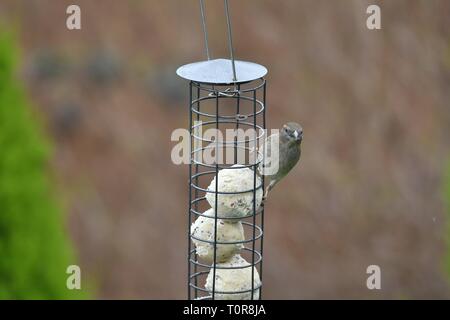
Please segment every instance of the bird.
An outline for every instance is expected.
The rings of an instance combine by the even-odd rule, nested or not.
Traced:
[[[268,194],[280,180],[284,178],[296,165],[299,161],[301,156],[301,145],[303,138],[303,129],[301,125],[295,122],[289,122],[283,125],[282,129],[266,138],[262,145],[259,148],[259,154],[264,156],[258,166],[258,175],[264,176],[265,182],[267,186],[263,197],[263,202],[267,201]]]

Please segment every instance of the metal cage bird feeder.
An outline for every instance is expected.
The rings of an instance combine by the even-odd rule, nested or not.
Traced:
[[[266,68],[254,63],[235,60],[233,50],[232,31],[229,11],[228,0],[224,0],[225,12],[227,20],[228,42],[230,59],[211,59],[209,50],[204,1],[200,0],[200,5],[207,60],[182,66],[176,71],[179,76],[190,81],[189,90],[189,117],[190,141],[188,234],[188,272],[187,279],[188,299],[208,300],[227,299],[261,299],[264,225],[264,206],[258,204],[257,194],[264,190],[264,177],[258,175],[258,166],[262,160],[261,156],[252,161],[250,155],[255,149],[256,144],[262,141],[264,135],[257,134],[240,139],[235,136],[231,139],[209,138],[198,133],[212,128],[220,132],[250,128],[257,132],[265,132],[266,126]],[[226,223],[240,223],[245,235],[244,239],[228,241],[220,240],[219,227],[222,226],[219,204],[221,197],[229,197],[241,194],[251,195],[250,208],[245,215],[223,219]],[[227,192],[220,189],[220,171],[234,169],[251,170],[251,187],[245,190]],[[248,263],[237,265],[232,265],[219,261],[218,252],[221,245],[241,247],[238,254]],[[190,225],[201,217],[211,219],[213,228],[210,238],[203,238],[193,234]],[[239,272],[249,270],[241,273],[249,279],[241,279],[245,285],[235,287],[224,285],[223,272],[231,271],[234,283],[239,280],[235,277]],[[208,263],[199,258],[194,242],[210,246],[213,258]],[[214,160],[211,164],[202,159],[201,154],[212,150],[214,151]],[[230,161],[222,162],[219,155],[230,152],[234,155]],[[210,207],[214,214],[206,215],[204,211]],[[244,154],[244,163],[238,159],[238,154]],[[259,273],[259,282],[255,280]]]

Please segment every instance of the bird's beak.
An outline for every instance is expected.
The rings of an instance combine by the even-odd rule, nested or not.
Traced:
[[[303,132],[294,131],[294,134],[296,141],[301,142],[303,138]]]

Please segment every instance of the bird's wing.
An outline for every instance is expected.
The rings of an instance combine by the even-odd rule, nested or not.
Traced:
[[[259,153],[263,155],[262,161],[259,167],[260,174],[268,175],[272,175],[272,169],[274,164],[278,163],[279,155],[278,156],[279,144],[279,134],[273,134],[266,138],[265,142],[261,145],[259,149]]]

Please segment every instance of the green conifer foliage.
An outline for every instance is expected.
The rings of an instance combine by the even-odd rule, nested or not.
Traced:
[[[12,35],[0,31],[0,299],[66,299],[82,297],[83,293],[76,290],[68,290],[66,286],[66,269],[68,265],[75,264],[69,243],[60,208],[55,200],[48,173],[49,145],[40,130],[37,121],[32,115],[28,102],[16,73],[16,63],[17,53]]]

